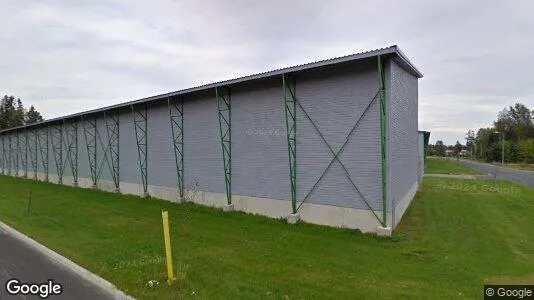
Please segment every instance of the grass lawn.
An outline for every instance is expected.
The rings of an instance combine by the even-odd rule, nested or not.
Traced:
[[[425,173],[432,174],[470,174],[474,175],[481,173],[477,171],[468,167],[463,166],[459,165],[452,159],[448,159],[436,157],[427,157],[425,168]]]
[[[292,226],[278,220],[239,213],[224,213],[216,209],[189,204],[174,204],[163,201],[118,195],[0,176],[0,220],[10,225],[112,282],[127,293],[140,299],[165,299],[188,298],[215,299],[316,299],[411,299],[482,298],[483,282],[534,283],[534,190],[507,182],[479,181],[445,180],[428,177],[392,239],[380,238],[345,229],[337,229],[306,224]],[[169,210],[175,263],[179,280],[171,287],[166,286],[161,221],[161,209]],[[31,213],[27,214],[27,199],[30,189],[33,193]],[[145,283],[154,279],[161,283],[150,289]]]

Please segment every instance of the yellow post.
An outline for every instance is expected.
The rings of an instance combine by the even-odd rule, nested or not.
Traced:
[[[169,285],[173,280],[175,280],[173,272],[173,268],[172,255],[171,249],[170,234],[169,227],[168,212],[166,211],[162,211],[163,227],[164,237],[166,256],[167,269],[168,277],[168,281]]]

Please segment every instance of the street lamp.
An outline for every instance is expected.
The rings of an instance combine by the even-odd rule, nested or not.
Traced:
[[[504,167],[504,133],[502,132],[496,131],[493,133],[498,134],[502,135],[501,136],[502,148],[501,146],[502,158],[502,164]]]

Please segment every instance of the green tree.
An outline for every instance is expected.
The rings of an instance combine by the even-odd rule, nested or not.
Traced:
[[[505,161],[510,162],[515,162],[519,161],[521,156],[520,149],[517,142],[508,140],[505,140],[504,144],[505,160]]]
[[[5,95],[2,99],[0,103],[0,130],[8,128],[13,127],[13,123],[15,107],[14,102],[15,104],[15,100],[13,96],[9,96]]]
[[[495,129],[501,132],[504,132],[508,140],[519,141],[532,137],[534,137],[534,130],[533,113],[526,105],[517,102],[514,106],[510,106],[499,112],[497,121],[494,123]]]
[[[466,142],[466,147],[471,156],[474,156],[474,150],[476,138],[475,132],[471,129],[466,133],[466,138],[465,136]]]
[[[446,148],[444,144],[443,145],[443,141],[439,140],[438,140],[435,145],[434,147],[435,153],[438,156],[444,157],[445,156],[445,152]]]
[[[435,150],[435,146],[431,144],[429,144],[428,147],[428,154],[426,155],[431,156],[432,156],[436,155]]]
[[[0,101],[0,130],[21,126],[34,123],[39,122],[44,120],[40,113],[32,105],[28,110],[24,108],[22,101],[12,96],[4,95]]]
[[[534,163],[534,138],[529,138],[531,139],[524,140],[519,143],[519,148],[521,157],[524,162],[529,163]]]
[[[41,114],[35,109],[33,105],[31,105],[26,114],[25,124],[32,124],[44,121],[44,120]]]
[[[454,147],[454,151],[453,149],[455,155],[457,156],[459,155],[461,150],[462,150],[462,146],[460,142],[458,141],[457,141]]]

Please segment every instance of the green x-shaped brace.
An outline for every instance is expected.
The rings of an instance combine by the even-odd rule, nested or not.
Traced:
[[[291,95],[302,111],[306,117],[310,122],[319,135],[326,145],[333,156],[334,156],[320,177],[301,202],[297,209],[297,212],[304,203],[311,195],[324,177],[335,161],[338,161],[346,176],[349,181],[355,189],[366,205],[379,222],[384,225],[382,220],[380,218],[374,211],[363,195],[358,188],[350,176],[350,174],[347,169],[344,165],[339,158],[340,155],[343,151],[350,140],[351,135],[355,132],[359,125],[361,121],[376,99],[379,94],[378,91],[366,107],[362,114],[357,121],[345,139],[345,141],[342,145],[337,152],[335,152],[319,129],[316,124],[303,107],[293,91],[290,91]]]

